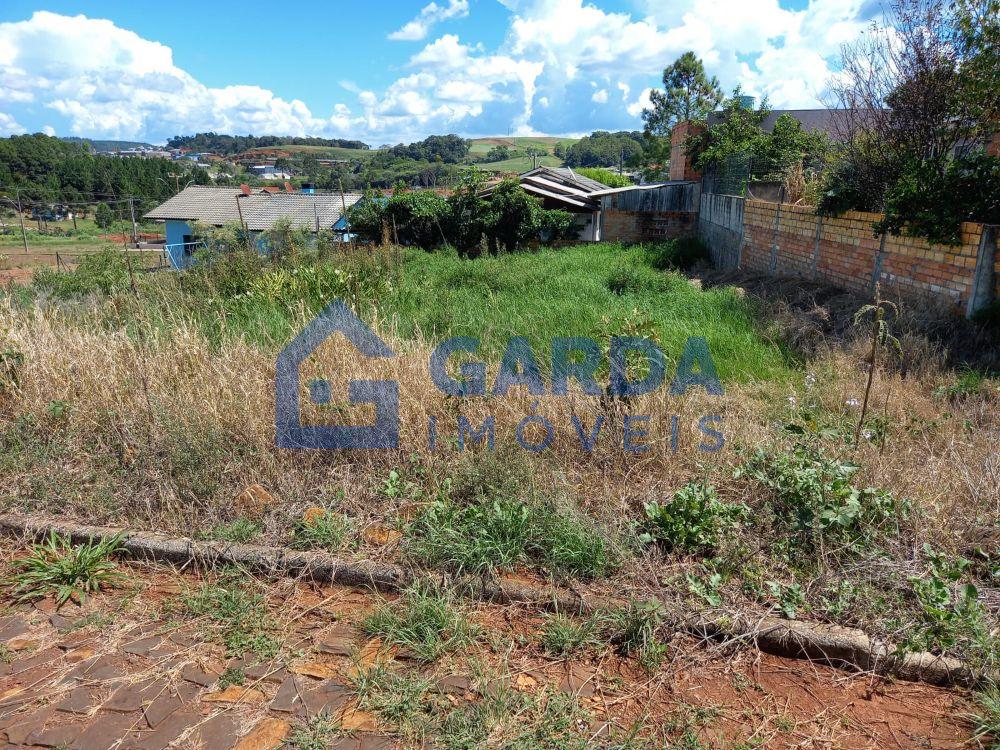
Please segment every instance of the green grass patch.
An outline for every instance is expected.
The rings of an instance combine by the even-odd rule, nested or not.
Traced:
[[[111,558],[123,547],[123,537],[116,535],[96,542],[92,540],[79,545],[73,545],[70,539],[52,532],[42,544],[33,545],[27,557],[15,563],[15,571],[8,582],[12,587],[12,596],[19,601],[31,601],[53,594],[59,607],[70,600],[82,601],[86,596],[115,585],[121,580],[121,575],[116,571],[117,565]]]
[[[184,597],[181,603],[182,609],[187,615],[203,619],[205,623],[203,630],[211,638],[225,645],[229,655],[237,657],[250,652],[260,658],[269,658],[277,654],[281,644],[276,636],[277,624],[269,613],[265,597],[249,590],[238,574],[233,573],[221,577],[218,581],[204,584]]]
[[[452,592],[442,586],[426,581],[418,581],[410,586],[399,599],[384,604],[364,621],[363,628],[369,635],[382,637],[386,643],[407,649],[423,662],[432,662],[443,654],[460,647],[471,640],[471,629],[464,616],[456,604]]]

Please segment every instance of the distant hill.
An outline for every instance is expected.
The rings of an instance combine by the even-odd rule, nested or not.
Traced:
[[[475,162],[480,169],[511,173],[522,173],[532,168],[533,164],[540,166],[559,166],[563,164],[563,154],[580,139],[542,136],[524,136],[514,137],[496,136],[470,139],[470,157],[481,159],[498,147],[506,148],[510,152],[508,158],[501,160]],[[527,154],[529,149],[544,152],[541,156],[533,158]]]
[[[149,143],[120,140],[111,140],[95,139],[75,137],[61,137],[60,140],[75,143],[89,143],[95,151],[112,151],[145,148],[150,149],[157,147]]]

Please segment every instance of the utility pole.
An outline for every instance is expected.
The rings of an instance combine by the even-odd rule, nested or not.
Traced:
[[[18,217],[20,225],[25,254],[29,253],[28,243],[24,223],[22,208],[20,200],[19,190],[15,190]]]
[[[134,248],[138,244],[137,235],[137,228],[134,207],[134,199],[129,196],[129,205],[132,228],[132,239]]]
[[[620,149],[619,170],[619,175],[623,174],[624,150],[623,145]]]

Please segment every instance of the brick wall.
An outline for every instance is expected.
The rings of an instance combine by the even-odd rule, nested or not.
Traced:
[[[634,242],[655,242],[695,234],[698,214],[688,211],[673,211],[651,212],[610,210],[602,213],[603,225],[602,238],[611,241]]]
[[[894,289],[906,295],[928,295],[943,299],[964,311],[972,294],[978,259],[982,254],[1000,275],[1000,260],[997,256],[995,238],[990,231],[984,242],[984,225],[971,223],[962,224],[962,245],[955,247],[933,245],[921,239],[888,235],[883,239],[873,236],[872,224],[881,217],[875,214],[851,212],[839,217],[818,217],[811,208],[746,199],[743,213],[743,230],[739,260],[741,267],[787,276],[823,281],[865,293],[871,292],[876,279],[885,289]],[[996,281],[991,280],[995,294],[1000,291]]]
[[[678,123],[671,131],[671,143],[669,173],[669,180],[699,180],[701,176],[700,172],[696,171],[685,151],[684,144],[688,136],[694,133],[700,132],[705,129],[703,125],[690,121]]]

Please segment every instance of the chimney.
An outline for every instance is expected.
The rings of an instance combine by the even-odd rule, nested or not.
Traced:
[[[294,193],[293,188],[290,182],[286,181],[284,183],[284,189],[286,193]]]
[[[240,187],[243,196],[250,196],[251,193],[250,188],[247,184],[241,184]]]

